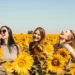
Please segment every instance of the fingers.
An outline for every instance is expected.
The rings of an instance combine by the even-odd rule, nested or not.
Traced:
[[[2,39],[2,35],[0,33],[0,39]]]

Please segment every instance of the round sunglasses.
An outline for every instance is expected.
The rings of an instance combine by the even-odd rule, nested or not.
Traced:
[[[1,30],[0,33],[2,32],[5,33],[7,31],[5,30]]]

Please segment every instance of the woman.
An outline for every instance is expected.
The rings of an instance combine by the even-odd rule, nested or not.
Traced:
[[[72,30],[65,30],[67,31],[62,31],[60,35],[59,36],[59,42],[58,43],[54,45],[55,50],[53,51],[56,53],[58,49],[59,48],[63,47],[63,46],[67,48],[66,44],[70,45],[68,44],[72,45],[72,43],[75,39],[75,37],[73,36],[75,36]]]
[[[39,27],[38,28],[37,27],[33,33],[33,42],[31,42],[29,46],[30,50],[29,48],[30,52],[30,54],[35,55],[41,55],[42,52],[43,54],[43,50],[40,48],[44,46],[42,45],[46,43],[44,43],[45,34],[45,30],[43,28]]]
[[[44,47],[45,47],[46,43],[44,39],[45,39],[45,30],[43,28],[39,27],[34,30],[34,32],[33,32],[33,42],[31,42],[29,46],[30,53],[33,57],[34,58],[34,64],[36,67],[32,68],[32,71],[31,71],[32,75],[35,75],[36,72],[38,72],[39,75],[42,75],[43,72],[43,65],[45,70],[45,61],[47,57],[46,53],[44,52]],[[35,71],[35,70],[37,70]],[[33,73],[32,72],[33,72]]]
[[[72,30],[67,31],[69,32],[62,32],[60,35],[60,42],[71,54],[74,60],[75,60],[75,52],[71,45],[72,45],[72,42],[75,42],[75,35]],[[61,41],[66,40],[63,42]],[[65,37],[66,35],[66,39]],[[63,35],[64,35],[64,36],[63,37]]]
[[[57,52],[59,48],[63,48],[64,47],[69,51],[71,56],[72,56],[72,59],[74,62],[75,58],[75,52],[72,46],[74,45],[72,45],[74,41],[75,43],[75,35],[73,31],[71,30],[65,30],[67,31],[62,31],[60,35],[59,36],[59,43],[54,45],[54,50],[55,48],[54,53],[56,53]],[[69,65],[71,61],[71,57],[70,60],[69,59],[68,63]]]
[[[71,46],[73,41],[74,43],[75,39],[75,35],[72,30],[67,30],[69,31],[63,31],[60,35],[60,44],[68,50],[71,54],[73,58],[74,60],[75,58],[75,53],[72,47]]]
[[[75,61],[75,52],[73,48],[73,43],[75,43],[75,35],[73,31],[71,30],[65,30],[67,31],[62,31],[60,35],[59,36],[59,42],[58,43],[54,45],[54,50],[55,48],[54,52],[56,55],[57,52],[57,50],[59,54],[59,51],[58,50],[60,50],[60,48],[66,48],[66,51],[67,49],[69,53],[68,56],[70,53],[71,57],[66,59],[65,60],[65,62],[66,64],[64,68],[65,69],[65,73],[69,72],[69,71],[72,66],[71,64],[75,64],[74,61],[75,63],[74,59]],[[65,58],[64,55],[65,53],[62,52],[61,55]],[[63,53],[63,54],[62,55],[62,53]],[[67,57],[67,56],[66,55],[66,57]],[[74,66],[73,65],[73,67],[74,67]]]
[[[2,50],[3,55],[2,58],[2,59],[5,61],[0,63],[1,65],[5,62],[8,61],[14,61],[14,60],[17,56],[20,52],[21,54],[21,49],[19,45],[15,43],[15,42],[12,35],[12,30],[8,27],[6,26],[2,26],[0,32],[0,46]]]

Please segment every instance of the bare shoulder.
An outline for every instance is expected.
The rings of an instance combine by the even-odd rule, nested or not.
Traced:
[[[16,43],[17,47],[21,47],[18,43],[17,45]]]

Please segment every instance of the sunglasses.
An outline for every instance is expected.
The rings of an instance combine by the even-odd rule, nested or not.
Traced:
[[[5,33],[6,31],[7,30],[3,30],[1,31],[0,30],[0,34],[2,32]]]

